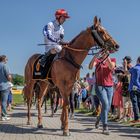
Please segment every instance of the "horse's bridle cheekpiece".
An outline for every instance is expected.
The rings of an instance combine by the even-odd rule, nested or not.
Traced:
[[[91,27],[92,35],[98,46],[104,50],[109,51],[109,53],[111,53],[115,51],[116,51],[118,50],[114,47],[112,47],[109,41],[110,41],[111,37],[105,41],[100,34],[99,30],[98,32],[97,29],[93,26]]]
[[[104,41],[100,36],[96,29],[95,29],[93,25],[91,28],[92,31],[92,35],[94,39],[98,45],[99,46],[104,46],[105,42]]]

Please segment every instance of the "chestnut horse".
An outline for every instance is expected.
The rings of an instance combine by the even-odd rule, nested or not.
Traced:
[[[63,105],[61,117],[61,126],[63,129],[63,135],[67,136],[69,135],[68,120],[68,110],[69,102],[68,98],[71,92],[73,86],[76,79],[76,77],[82,63],[87,55],[89,50],[93,47],[94,48],[98,45],[101,50],[110,51],[108,52],[113,53],[118,50],[119,46],[116,42],[109,34],[101,25],[101,21],[95,16],[93,21],[93,25],[85,30],[83,31],[71,41],[69,46],[64,46],[59,58],[54,61],[51,67],[51,71],[50,71],[53,84],[58,87],[64,102]],[[31,124],[31,113],[30,113],[32,98],[34,90],[34,86],[37,82],[39,94],[38,95],[38,127],[42,127],[42,121],[41,108],[42,98],[46,92],[47,89],[50,84],[47,80],[41,81],[43,80],[33,80],[32,77],[32,71],[33,73],[32,65],[36,59],[39,55],[40,54],[35,54],[29,58],[27,65],[26,63],[25,72],[25,82],[24,93],[27,100],[28,112],[27,114],[28,118],[27,124]]]

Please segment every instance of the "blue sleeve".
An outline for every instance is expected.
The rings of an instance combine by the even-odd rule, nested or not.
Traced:
[[[135,75],[136,73],[135,77],[136,76],[135,80],[136,86],[139,86],[139,79],[140,77],[139,72],[136,68],[136,72]]]
[[[7,78],[10,73],[9,69],[5,64],[3,68],[4,68],[5,77],[6,76]]]
[[[55,38],[52,34],[53,29],[53,25],[51,23],[47,23],[49,24],[47,25],[43,28],[43,32],[44,36],[45,36],[50,40],[53,42],[56,42],[57,44],[58,40],[58,39]]]

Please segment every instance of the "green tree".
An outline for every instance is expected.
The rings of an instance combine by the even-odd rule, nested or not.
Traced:
[[[13,79],[13,84],[16,85],[23,86],[24,84],[24,77],[22,75],[14,74],[12,75]]]

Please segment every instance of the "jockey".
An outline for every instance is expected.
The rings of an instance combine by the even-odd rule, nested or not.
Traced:
[[[70,44],[68,42],[64,42],[63,40],[64,36],[64,29],[62,25],[68,17],[69,18],[70,18],[66,10],[62,9],[58,9],[55,13],[55,20],[50,22],[43,28],[43,32],[45,44],[45,55],[41,58],[40,63],[40,65],[44,67],[46,60],[47,57],[51,54],[55,54],[61,52],[62,48],[62,45],[66,45]]]

